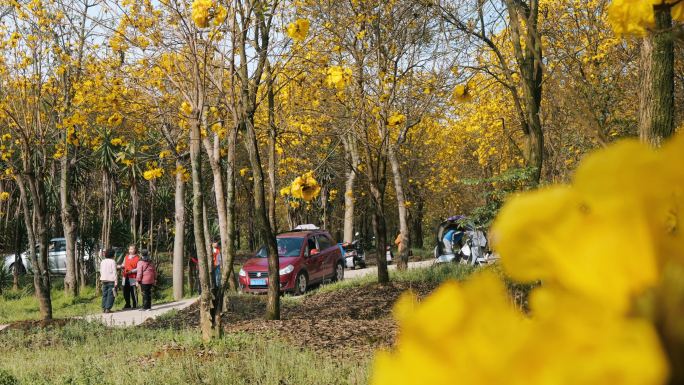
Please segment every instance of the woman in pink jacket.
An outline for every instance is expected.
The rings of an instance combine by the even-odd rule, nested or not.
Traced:
[[[143,304],[142,311],[151,311],[151,294],[152,286],[156,285],[157,276],[155,266],[151,263],[148,250],[144,249],[141,252],[141,258],[137,265],[137,275],[136,280],[141,286],[143,297]]]

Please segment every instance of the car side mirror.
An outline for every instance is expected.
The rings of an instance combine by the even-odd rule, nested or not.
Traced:
[[[309,255],[312,256],[319,254],[320,251],[319,250],[314,248],[314,249],[311,250]]]

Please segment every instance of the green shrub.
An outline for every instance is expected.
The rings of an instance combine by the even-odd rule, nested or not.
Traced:
[[[7,371],[3,369],[0,369],[0,385],[17,385],[19,384],[19,380],[13,375]]]

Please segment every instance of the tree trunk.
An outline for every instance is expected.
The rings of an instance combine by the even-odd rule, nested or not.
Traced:
[[[15,232],[14,243],[15,257],[13,273],[13,290],[18,291],[20,286],[19,283],[19,270],[18,265],[23,263],[21,257],[22,248],[21,225],[20,221],[19,216],[21,205],[17,205],[16,213],[14,217],[15,225]]]
[[[199,274],[200,284],[202,291],[199,304],[200,310],[200,327],[204,341],[210,341],[213,337],[213,322],[211,314],[213,303],[213,295],[210,284],[210,271],[208,268],[208,256],[205,242],[203,224],[203,198],[201,168],[201,156],[199,119],[196,116],[190,119],[190,153],[191,163],[192,185],[193,230],[195,241],[195,245],[199,268]]]
[[[29,244],[29,253],[33,270],[35,294],[38,299],[40,313],[43,320],[52,320],[52,309],[50,287],[51,289],[50,277],[48,269],[48,236],[45,224],[45,214],[42,210],[43,203],[39,199],[44,198],[43,189],[39,188],[36,181],[29,179],[33,176],[26,177],[18,175],[16,178],[20,191],[22,205],[24,214],[24,218]],[[33,204],[33,211],[30,210],[28,200],[28,191],[30,191]],[[40,257],[36,253],[35,246],[38,241]],[[29,186],[27,190],[27,182]]]
[[[256,226],[268,251],[268,268],[269,274],[267,310],[265,319],[274,320],[280,319],[280,298],[279,261],[275,236],[272,231],[268,217],[265,202],[265,193],[263,173],[255,130],[252,122],[249,118],[245,120],[246,138],[246,145],[253,174],[254,202]],[[250,116],[251,114],[244,113],[243,116]]]
[[[276,210],[276,147],[277,131],[275,123],[275,102],[273,86],[273,78],[272,69],[270,65],[270,61],[266,60],[267,94],[268,109],[267,107],[269,133],[268,140],[268,175],[269,179],[268,212],[269,223],[274,233],[277,233]]]
[[[236,202],[235,171],[236,144],[237,138],[237,127],[234,127],[228,139],[228,148],[226,178],[226,207],[227,235],[226,244],[222,245],[224,254],[223,256],[222,275],[223,282],[228,282],[228,286],[232,292],[236,292],[238,287],[233,270],[233,266],[235,258],[236,218],[235,208]],[[224,309],[227,308],[224,300]]]
[[[378,275],[378,283],[383,284],[389,283],[389,276],[386,258],[386,250],[387,244],[385,215],[384,210],[384,194],[376,182],[371,182],[371,189],[373,212],[373,219],[372,224],[376,240],[377,265]]]
[[[401,240],[399,245],[397,267],[400,270],[405,270],[408,268],[409,250],[409,237],[408,214],[405,202],[405,197],[403,185],[403,179],[401,175],[401,170],[395,147],[390,145],[388,149],[388,157],[392,170],[398,208],[399,227]]]
[[[412,238],[411,243],[414,247],[423,249],[424,245],[424,240],[423,229],[422,225],[424,212],[424,203],[422,199],[418,199],[416,203],[415,209],[412,216],[412,223],[413,229],[411,234]]]
[[[133,180],[130,188],[131,202],[131,209],[130,226],[131,236],[133,240],[133,243],[137,243],[138,239],[138,230],[137,232],[138,225],[137,221],[138,217],[138,205],[139,201],[137,183],[135,180]]]
[[[149,221],[148,247],[147,247],[150,253],[153,251],[154,233],[154,191],[155,187],[154,184],[154,180],[151,180],[149,187],[150,202]],[[142,226],[141,231],[142,233]]]
[[[652,119],[654,102],[652,104],[653,99],[652,78],[653,73],[652,69],[653,51],[653,38],[651,34],[647,34],[642,40],[640,55],[640,69],[639,106],[639,136],[641,141],[645,143],[650,143],[650,137],[653,133],[652,126],[653,121]]]
[[[66,155],[61,158],[60,183],[59,189],[60,191],[61,215],[64,235],[66,242],[66,274],[64,280],[64,291],[66,296],[76,296],[78,292],[76,264],[76,221],[74,217],[74,211],[71,202],[69,187],[70,183],[69,176],[69,165],[68,158]]]
[[[642,141],[658,148],[663,141],[674,133],[674,44],[672,28],[673,24],[670,4],[653,5],[655,16],[656,26],[654,32],[644,39],[642,46],[641,61],[642,61],[641,74],[640,111],[639,135]]]
[[[516,63],[520,72],[523,91],[524,113],[521,117],[525,141],[525,154],[527,165],[533,170],[531,181],[535,187],[540,182],[543,163],[543,155],[544,141],[540,113],[542,94],[543,65],[542,60],[542,42],[538,26],[539,0],[530,0],[528,4],[515,0],[505,0],[509,18],[510,39],[513,46]]]
[[[185,184],[184,177],[182,172],[177,172],[175,178],[175,187],[174,206],[175,204],[174,226],[173,267],[173,297],[177,301],[183,298],[184,291],[183,280],[185,227]],[[179,169],[182,165],[180,161],[176,161],[176,169]]]
[[[205,251],[208,257],[207,260],[207,267],[211,273],[213,270],[212,246],[211,248],[212,239],[209,226],[208,216],[206,203],[207,202],[203,201],[202,210],[202,215],[203,233],[205,245]],[[210,277],[210,286],[213,291],[214,285],[213,274]]]
[[[353,241],[354,235],[354,210],[355,206],[354,193],[354,186],[356,178],[356,172],[360,162],[356,140],[353,136],[349,135],[343,141],[344,146],[347,153],[350,164],[347,173],[345,184],[345,193],[344,200],[345,204],[344,213],[344,226],[343,241],[350,243]]]

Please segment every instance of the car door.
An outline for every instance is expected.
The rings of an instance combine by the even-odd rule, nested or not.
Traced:
[[[320,270],[321,258],[320,260],[321,254],[312,255],[311,251],[318,248],[315,236],[311,235],[307,238],[306,248],[304,258],[304,265],[307,271],[310,283],[315,282],[321,279]]]
[[[320,279],[324,279],[329,278],[334,274],[334,259],[335,255],[332,241],[325,234],[321,234],[316,236],[317,241],[320,252],[320,257],[321,261],[320,266]]]
[[[53,257],[55,261],[55,269],[53,273],[66,274],[66,240],[62,239],[57,239],[59,240],[55,240],[55,247],[53,252],[54,256]]]

